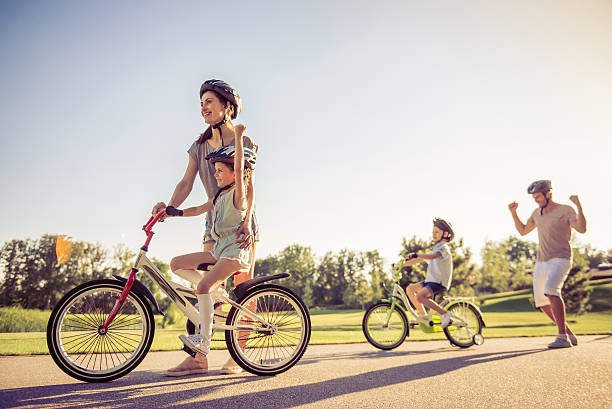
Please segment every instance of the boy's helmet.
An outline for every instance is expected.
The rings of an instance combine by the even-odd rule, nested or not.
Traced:
[[[229,101],[234,107],[234,111],[231,119],[235,119],[241,111],[242,104],[241,99],[238,93],[232,86],[221,80],[212,79],[206,81],[201,85],[199,94],[201,99],[203,94],[207,91],[212,91],[216,92],[221,95]]]
[[[433,220],[433,224],[444,232],[446,232],[449,234],[448,237],[444,237],[442,238],[447,238],[449,242],[450,241],[453,240],[454,236],[455,235],[451,225],[446,221],[440,218],[434,218]]]
[[[529,195],[530,194],[541,193],[545,193],[551,190],[552,188],[551,181],[549,180],[539,180],[534,182],[530,185],[529,186],[527,190]]]
[[[205,159],[209,160],[213,163],[218,162],[222,162],[234,165],[234,160],[235,146],[231,145],[227,145],[218,148],[205,157]],[[244,165],[246,169],[254,169],[256,163],[257,155],[254,151],[248,148],[243,148],[244,156]]]

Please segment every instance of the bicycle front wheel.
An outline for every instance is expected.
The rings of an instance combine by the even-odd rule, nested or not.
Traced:
[[[394,349],[403,343],[409,332],[407,319],[404,313],[398,308],[391,309],[391,303],[387,302],[379,302],[368,309],[365,314],[362,323],[362,329],[368,342],[379,349],[388,350]]]
[[[252,288],[239,302],[245,309],[254,314],[267,324],[250,317],[246,311],[232,307],[228,315],[226,323],[231,326],[250,326],[253,330],[226,330],[226,344],[230,354],[237,364],[245,370],[256,375],[274,375],[284,372],[296,364],[303,355],[308,345],[311,333],[311,323],[308,309],[301,299],[292,291],[284,287],[272,284],[267,284]]]
[[[450,325],[444,328],[445,335],[452,344],[462,348],[467,348],[474,345],[474,335],[481,335],[482,329],[482,321],[479,313],[475,306],[469,303],[463,302],[459,302],[452,305],[447,309],[452,314],[460,318],[464,322],[460,323],[454,323],[451,321]]]
[[[61,299],[52,312],[47,327],[47,342],[50,353],[55,362],[65,373],[79,380],[90,382],[103,382],[118,378],[130,372],[140,363],[147,353],[153,340],[155,327],[153,314],[149,303],[133,292],[129,294],[122,308],[104,334],[100,334],[98,330],[107,318],[114,306],[117,298],[122,292],[125,283],[107,279],[88,282],[73,289]]]

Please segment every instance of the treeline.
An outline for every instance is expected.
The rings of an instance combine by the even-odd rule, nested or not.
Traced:
[[[12,240],[3,244],[0,253],[0,306],[20,305],[24,308],[51,309],[64,294],[78,284],[94,279],[109,278],[114,274],[126,276],[136,255],[122,244],[109,251],[99,244],[77,241],[72,241],[70,257],[64,262],[58,262],[56,251],[57,235],[43,235],[39,240]],[[333,308],[360,308],[389,294],[393,284],[390,274],[377,250],[357,251],[346,249],[317,256],[306,246],[292,244],[278,253],[256,261],[255,276],[287,272],[293,276],[282,283],[293,289],[310,306]],[[461,238],[450,243],[454,270],[449,295],[472,296],[530,288],[537,244],[512,237],[499,242],[488,241],[481,252],[483,267],[477,266],[472,260],[473,254]],[[564,288],[568,312],[584,312],[587,308],[589,292],[585,284],[589,277],[588,270],[602,263],[612,261],[612,250],[602,251],[585,246],[574,249],[574,266]],[[426,263],[404,269],[400,282],[402,286],[424,280],[426,273]],[[431,250],[431,241],[413,238],[402,240],[402,249],[397,256],[414,251],[421,252]],[[163,308],[169,304],[157,287],[146,275],[142,274],[138,278],[151,289]],[[170,277],[167,264],[154,259],[155,264],[166,276]]]
[[[135,255],[122,244],[118,245],[110,252],[98,243],[92,243],[81,241],[72,241],[69,257],[65,261],[57,259],[56,247],[59,235],[44,235],[38,239],[12,240],[3,244],[0,250],[0,307],[17,305],[29,309],[52,309],[62,296],[76,286],[87,281],[104,278],[112,278],[113,274],[124,276],[130,271]],[[160,290],[146,275],[142,274],[138,277],[157,296]],[[158,260],[152,260],[161,271],[168,276],[168,265]]]
[[[256,275],[262,275],[289,272],[293,278],[282,283],[294,290],[310,306],[345,308],[358,308],[375,301],[388,294],[394,285],[389,272],[383,268],[383,261],[377,250],[362,252],[344,249],[336,253],[330,251],[318,259],[309,248],[295,243],[276,254],[256,261]],[[474,296],[532,288],[532,272],[536,258],[537,244],[512,237],[499,242],[488,241],[481,252],[482,267],[477,266],[472,260],[472,250],[464,244],[463,238],[449,242],[453,259],[452,285],[447,295],[456,296]],[[585,284],[589,278],[589,270],[604,262],[612,262],[612,250],[600,251],[588,246],[574,248],[574,265],[564,288],[564,296],[568,312],[579,313],[587,310],[590,291]],[[404,268],[400,283],[404,288],[409,284],[424,280],[428,265],[422,264]],[[399,261],[401,255],[410,252],[420,252],[431,251],[432,242],[413,237],[402,241],[402,249],[394,262]]]

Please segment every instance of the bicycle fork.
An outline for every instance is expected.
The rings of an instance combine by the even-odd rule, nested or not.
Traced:
[[[108,328],[116,316],[120,311],[136,279],[136,275],[137,271],[134,267],[132,269],[121,294],[117,296],[115,304],[108,317],[103,324],[98,327],[98,335],[103,335],[107,333]]]

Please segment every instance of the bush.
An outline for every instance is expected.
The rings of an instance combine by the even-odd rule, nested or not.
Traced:
[[[563,299],[565,303],[567,313],[580,315],[590,310],[589,302],[592,288],[588,287],[588,282],[590,275],[588,266],[579,264],[572,267],[564,285],[562,292]]]
[[[185,322],[186,318],[184,314],[178,308],[174,303],[170,303],[166,309],[163,309],[165,314],[160,323],[161,328],[165,328],[173,326],[178,323]]]
[[[32,309],[24,309],[17,306],[0,308],[0,332],[45,332],[51,312]]]

